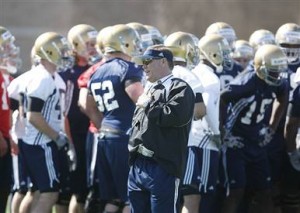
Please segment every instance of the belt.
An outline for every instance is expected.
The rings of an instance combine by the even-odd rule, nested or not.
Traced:
[[[126,134],[125,132],[121,130],[108,127],[101,127],[100,132],[101,133],[108,135],[126,135]]]
[[[148,149],[142,145],[139,145],[137,151],[138,153],[146,157],[150,157],[150,158],[154,156],[154,152]]]

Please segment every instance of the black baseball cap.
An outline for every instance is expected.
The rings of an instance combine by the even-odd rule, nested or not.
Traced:
[[[143,55],[139,56],[133,58],[133,61],[138,64],[141,65],[143,64],[143,61],[153,59],[157,59],[166,58],[168,61],[173,62],[173,55],[171,51],[167,49],[159,50],[153,49],[149,49],[145,51]]]

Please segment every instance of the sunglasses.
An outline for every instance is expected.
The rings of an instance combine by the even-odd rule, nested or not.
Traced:
[[[146,59],[142,61],[142,64],[147,66],[148,65],[154,60],[158,60],[163,58],[152,58],[150,59]]]

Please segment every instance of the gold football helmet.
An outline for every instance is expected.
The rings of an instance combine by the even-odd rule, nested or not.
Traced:
[[[235,31],[232,26],[227,23],[223,22],[218,22],[211,24],[206,30],[205,35],[214,34],[218,34],[224,37],[227,41],[230,47],[233,48],[234,43],[236,40],[237,39]]]
[[[0,26],[0,68],[5,70],[9,73],[14,75],[21,66],[21,60],[19,56],[20,52],[20,48],[15,45],[15,38],[11,33],[9,30],[4,27]]]
[[[226,51],[229,47],[227,40],[223,37],[217,34],[210,34],[202,37],[199,42],[198,46],[200,51],[200,59],[205,59],[207,60],[218,69],[218,70],[222,68],[222,66],[224,59],[224,50]]]
[[[130,27],[126,25],[122,24],[118,24],[113,26],[107,30],[105,30],[105,33],[101,42],[103,46],[104,54],[115,52],[121,52],[126,54],[129,56],[136,56],[140,54],[139,50],[141,49],[139,38],[136,32]]]
[[[37,60],[44,59],[56,65],[59,71],[64,71],[72,67],[74,62],[74,58],[72,55],[72,49],[71,45],[65,37],[55,32],[48,32],[41,34],[36,40],[34,46],[35,58],[34,60],[39,59]]]
[[[257,76],[262,79],[268,84],[273,86],[277,86],[281,84],[282,83],[282,79],[284,75],[288,68],[288,63],[287,58],[283,51],[282,52],[281,48],[275,45],[270,44],[266,44],[266,45],[261,46],[257,51],[254,58],[254,65]]]
[[[193,37],[189,33],[183,32],[176,32],[171,34],[165,39],[164,44],[166,46],[172,51],[174,57],[174,61],[177,61],[186,62],[189,69],[191,69],[196,66],[199,61],[199,50],[197,46],[194,41]]]
[[[254,57],[254,51],[252,46],[247,41],[243,40],[237,40],[234,45],[234,49],[232,53],[232,58],[236,61],[240,63],[244,68],[248,65],[249,61],[253,59]]]
[[[158,44],[162,44],[164,43],[164,39],[161,33],[158,29],[158,28],[155,27],[151,25],[144,25],[144,26],[148,31],[150,34],[152,38],[153,43],[154,45]]]
[[[143,24],[137,22],[133,22],[131,23],[125,24],[135,30],[137,34],[138,34],[142,49],[140,50],[141,54],[145,51],[148,47],[153,45],[152,37],[148,30],[147,29]]]
[[[249,41],[250,45],[254,48],[254,52],[255,51],[261,46],[265,44],[275,44],[275,38],[274,34],[270,31],[265,29],[261,29],[254,31],[250,36]]]
[[[276,33],[276,43],[280,46],[287,56],[290,63],[300,58],[300,27],[298,24],[292,23],[286,23],[279,28]]]
[[[100,57],[95,47],[97,34],[97,30],[93,27],[89,25],[85,24],[74,25],[69,31],[68,34],[68,40],[72,46],[74,52],[78,55],[85,58],[89,61],[90,65],[94,63],[100,59]]]
[[[105,36],[108,35],[109,35],[109,31],[112,30],[111,26],[107,26],[107,27],[102,28],[98,33],[96,40],[96,48],[99,54],[104,55],[104,50],[103,41]]]

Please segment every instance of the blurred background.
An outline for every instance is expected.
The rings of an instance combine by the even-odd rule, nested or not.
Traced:
[[[300,0],[0,0],[0,24],[10,30],[15,36],[17,40],[17,44],[21,46],[21,57],[23,61],[22,72],[30,69],[30,50],[37,36],[46,31],[55,31],[66,35],[69,29],[73,26],[79,24],[88,24],[94,26],[99,30],[103,27],[120,23],[125,24],[129,22],[139,22],[143,24],[149,24],[158,28],[164,36],[176,31],[184,31],[192,33],[199,37],[203,36],[207,27],[211,24],[218,21],[228,22],[235,30],[238,38],[248,40],[251,33],[256,30],[262,28],[267,29],[275,33],[278,28],[283,24],[289,22],[300,24]]]

